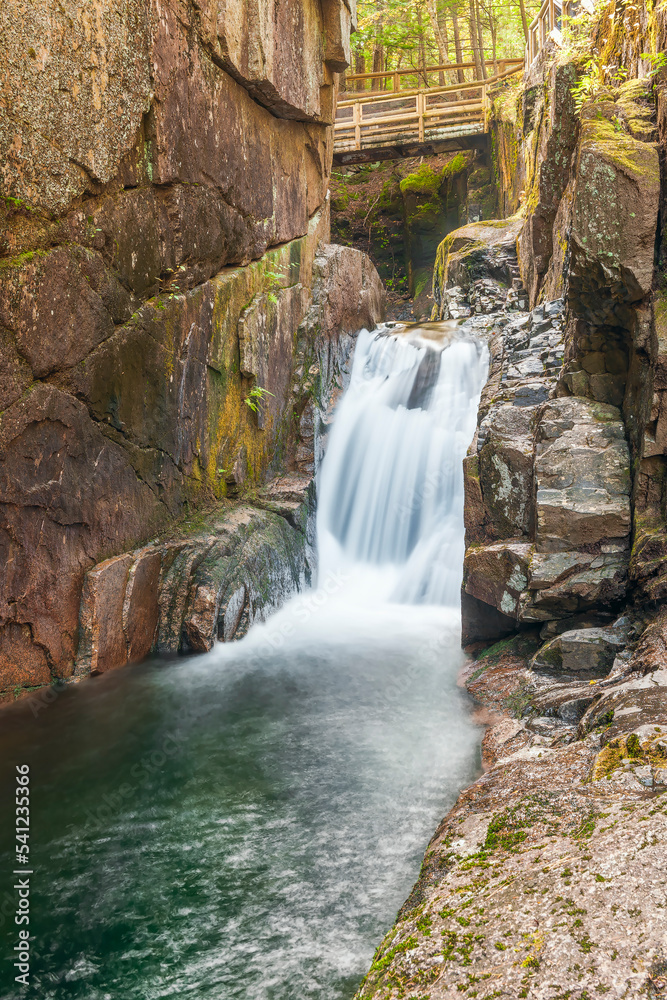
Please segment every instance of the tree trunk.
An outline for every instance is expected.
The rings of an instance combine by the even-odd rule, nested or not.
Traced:
[[[448,56],[446,35],[444,35],[438,19],[437,6],[436,0],[427,0],[426,5],[430,23],[432,28],[438,50],[438,61],[440,65],[447,63],[449,60]],[[439,81],[440,85],[444,85],[445,81],[444,72],[440,70],[439,75]]]
[[[491,37],[492,47],[493,69],[494,75],[497,76],[499,71],[497,57],[497,23],[494,18],[491,6],[489,9],[489,26]]]
[[[525,4],[525,0],[519,0],[520,9],[525,40],[527,43],[529,34],[529,29],[526,12]]]
[[[361,74],[366,72],[366,63],[364,51],[357,50],[355,54],[355,74]],[[365,80],[358,80],[356,83],[356,91],[363,91],[365,87]]]
[[[384,52],[382,34],[383,23],[380,18],[376,25],[375,37],[373,46],[372,59],[372,72],[382,72],[384,69]],[[371,90],[377,90],[381,89],[382,78],[374,78],[372,81]]]
[[[482,78],[486,79],[487,75],[485,63],[484,46],[483,27],[479,9],[479,4],[478,0],[475,0],[476,26],[477,26],[478,40]]]
[[[482,79],[482,73],[479,48],[479,39],[477,29],[475,5],[474,0],[469,0],[469,11],[470,41],[472,50],[473,60],[475,67],[475,79],[478,80]]]
[[[428,79],[426,71],[426,67],[427,63],[421,6],[417,6],[417,14],[418,32],[419,44],[418,48],[419,70],[423,80],[424,86],[428,87]]]
[[[453,6],[451,10],[452,16],[456,62],[460,64],[463,62],[463,56],[460,35],[457,6]],[[463,69],[459,69],[457,72],[458,83],[463,83],[465,78]]]

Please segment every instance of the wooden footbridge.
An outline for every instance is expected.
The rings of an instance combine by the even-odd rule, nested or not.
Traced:
[[[447,64],[382,72],[346,75],[346,90],[340,95],[334,129],[334,163],[340,165],[436,154],[477,148],[486,149],[489,141],[488,124],[490,101],[495,89],[506,79],[531,67],[550,40],[558,47],[562,44],[561,32],[564,19],[577,13],[579,8],[592,10],[592,0],[543,0],[540,10],[530,25],[525,54],[522,58],[497,60],[486,64],[493,67],[493,74],[486,79],[465,81],[465,76],[475,71],[475,63]],[[457,77],[457,82],[444,86],[445,73]]]
[[[400,86],[403,76],[416,76],[414,69],[382,74],[355,74],[345,78],[348,89],[357,83],[384,77],[392,79],[392,89],[349,94],[349,90],[342,94],[338,102],[334,133],[334,162],[340,165],[439,153],[484,147],[488,144],[487,123],[490,93],[493,87],[523,68],[524,59],[516,60],[503,60],[494,76],[482,81],[460,82],[449,85],[423,86],[402,90]],[[427,80],[430,75],[469,70],[474,64],[463,63],[428,67],[419,75]]]

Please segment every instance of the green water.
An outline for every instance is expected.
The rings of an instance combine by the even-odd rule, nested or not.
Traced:
[[[460,659],[456,621],[436,609],[388,608],[357,616],[351,608],[341,617],[341,610],[273,645],[254,637],[199,658],[131,667],[66,689],[46,708],[22,703],[2,713],[0,724],[3,878],[0,899],[12,905],[14,765],[28,763],[31,770],[31,985],[27,990],[13,983],[12,950],[17,935],[11,917],[3,917],[3,1000],[26,997],[86,1000],[148,1000],[171,997],[341,1000],[351,997],[416,877],[427,841],[459,790],[477,772],[479,736],[454,680]]]

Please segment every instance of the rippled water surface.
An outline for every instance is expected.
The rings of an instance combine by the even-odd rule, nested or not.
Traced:
[[[64,691],[35,717],[28,704],[4,712],[0,723],[4,851],[9,851],[12,828],[6,805],[13,799],[13,766],[30,763],[32,792],[32,997],[143,1000],[167,997],[343,1000],[352,996],[377,946],[416,879],[423,851],[439,819],[477,768],[479,737],[454,682],[459,663],[457,615],[444,609],[372,606],[360,611],[322,596],[325,607],[317,612],[301,598],[244,641],[200,658],[128,668]],[[0,995],[4,998],[24,997],[9,974]],[[15,927],[4,921],[5,956],[16,941]],[[12,856],[4,853],[5,886],[11,887]]]

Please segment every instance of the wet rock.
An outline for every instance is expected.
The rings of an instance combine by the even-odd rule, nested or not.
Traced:
[[[528,585],[528,569],[533,549],[529,543],[517,542],[499,542],[486,546],[475,547],[469,550],[466,556],[464,572],[464,589],[466,593],[501,611],[504,615],[515,618],[518,614],[519,598]]]
[[[18,599],[33,641],[45,652],[53,676],[70,677],[77,653],[79,605],[85,572],[104,559],[135,547],[164,530],[167,521],[178,516],[186,500],[195,505],[202,495],[222,497],[248,479],[253,486],[281,467],[299,447],[302,469],[311,470],[320,444],[319,419],[313,414],[313,432],[297,442],[290,413],[302,414],[307,403],[326,410],[354,342],[350,334],[363,324],[374,326],[382,317],[383,295],[376,272],[359,251],[340,247],[329,253],[320,242],[324,218],[313,217],[309,236],[244,269],[227,270],[194,290],[147,304],[86,355],[58,377],[62,388],[38,383],[4,410],[0,424],[0,553],[12,550],[11,571],[4,577],[0,632],[14,623]],[[248,376],[269,392],[256,414],[245,403],[250,387],[238,369],[239,326],[246,336]],[[283,266],[294,282],[273,290],[276,303],[268,302],[266,268]],[[255,310],[252,322],[240,323],[245,306],[265,296],[265,317]],[[147,651],[146,628],[142,623],[130,645]],[[0,674],[0,690],[13,690],[14,667]],[[17,663],[33,662],[17,644]],[[341,280],[348,282],[346,296],[338,288]],[[136,614],[132,603],[125,613]],[[57,342],[48,349],[60,352]]]
[[[555,620],[545,623],[540,630],[540,638],[545,641],[549,641],[556,636],[574,629],[584,629],[604,627],[610,625],[614,616],[610,613],[595,612],[576,616],[570,619]],[[618,620],[619,626],[630,628],[630,620],[624,621]]]
[[[447,291],[457,286],[467,293],[476,280],[492,279],[501,282],[506,288],[512,284],[513,271],[517,263],[516,240],[521,228],[521,220],[514,218],[501,223],[497,222],[490,223],[482,222],[471,223],[453,232],[440,244],[434,270],[433,293],[435,302],[433,319],[449,319]]]
[[[104,561],[86,575],[82,597],[82,615],[80,620],[81,638],[80,655],[75,672],[79,676],[101,673],[129,660],[123,626],[123,609],[129,573],[134,559],[128,554]]]
[[[15,662],[1,661],[0,692],[13,691],[18,670],[28,685],[42,683],[44,661],[52,678],[71,677],[77,652],[78,608],[85,574],[101,562],[144,545],[183,512],[261,483],[296,465],[312,472],[320,428],[300,440],[296,428],[309,400],[326,409],[342,356],[341,341],[382,317],[384,292],[371,265],[350,248],[329,249],[330,130],[337,80],[349,55],[349,32],[356,19],[353,0],[203,4],[128,2],[91,12],[45,3],[27,19],[25,2],[9,3],[3,90],[12,107],[11,120],[0,108],[0,176],[3,182],[0,305],[0,559],[9,565],[0,593],[0,649],[16,648]],[[125,644],[139,657],[155,624],[155,564],[146,556],[123,606]],[[201,623],[211,614],[201,593]],[[193,643],[201,629],[194,616]]]
[[[641,634],[630,663],[630,669],[642,676],[662,669],[667,663],[667,611],[660,611]]]
[[[658,673],[628,682],[606,679],[593,682],[528,671],[529,637],[520,635],[493,645],[465,667],[461,678],[470,692],[494,713],[483,742],[485,773],[462,794],[429,843],[418,879],[392,930],[386,936],[358,993],[357,1000],[390,997],[427,988],[433,1000],[447,1000],[492,976],[493,990],[511,998],[529,992],[538,996],[566,995],[573,987],[572,970],[577,966],[577,989],[619,997],[644,993],[662,956],[663,922],[660,912],[666,884],[661,845],[667,829],[662,801],[667,772],[667,713],[656,723],[652,704],[637,700],[638,693],[665,689]],[[608,719],[598,720],[594,733],[586,725],[609,697],[631,690],[638,712],[622,716],[623,730],[615,732]]]
[[[563,632],[540,649],[533,659],[531,666],[538,669],[562,670],[567,673],[585,672],[593,676],[604,676],[609,672],[617,654],[623,650],[627,644],[628,638],[624,631],[607,628],[584,628]]]
[[[587,732],[601,725],[605,726],[605,741],[609,742],[614,739],[634,732],[639,724],[654,727],[664,727],[667,716],[667,670],[663,668],[641,678],[636,678],[629,674],[629,679],[622,679],[607,690],[603,690],[581,721],[581,732]]]
[[[497,608],[471,595],[464,589],[461,594],[462,626],[461,646],[465,647],[471,644],[494,639],[513,633],[516,629],[516,619],[497,610]]]
[[[230,642],[309,582],[313,564],[314,489],[309,479],[285,476],[261,490],[262,509],[239,504],[213,513],[191,533],[107,560],[86,573],[80,612],[81,650],[75,669],[76,677],[101,672],[147,656],[149,652],[175,653],[181,650],[206,652],[217,638]]]
[[[161,567],[161,555],[154,548],[148,547],[136,556],[129,572],[123,607],[122,625],[126,640],[128,662],[136,662],[148,656],[153,646],[158,620],[158,596]],[[86,603],[82,597],[82,606]]]

